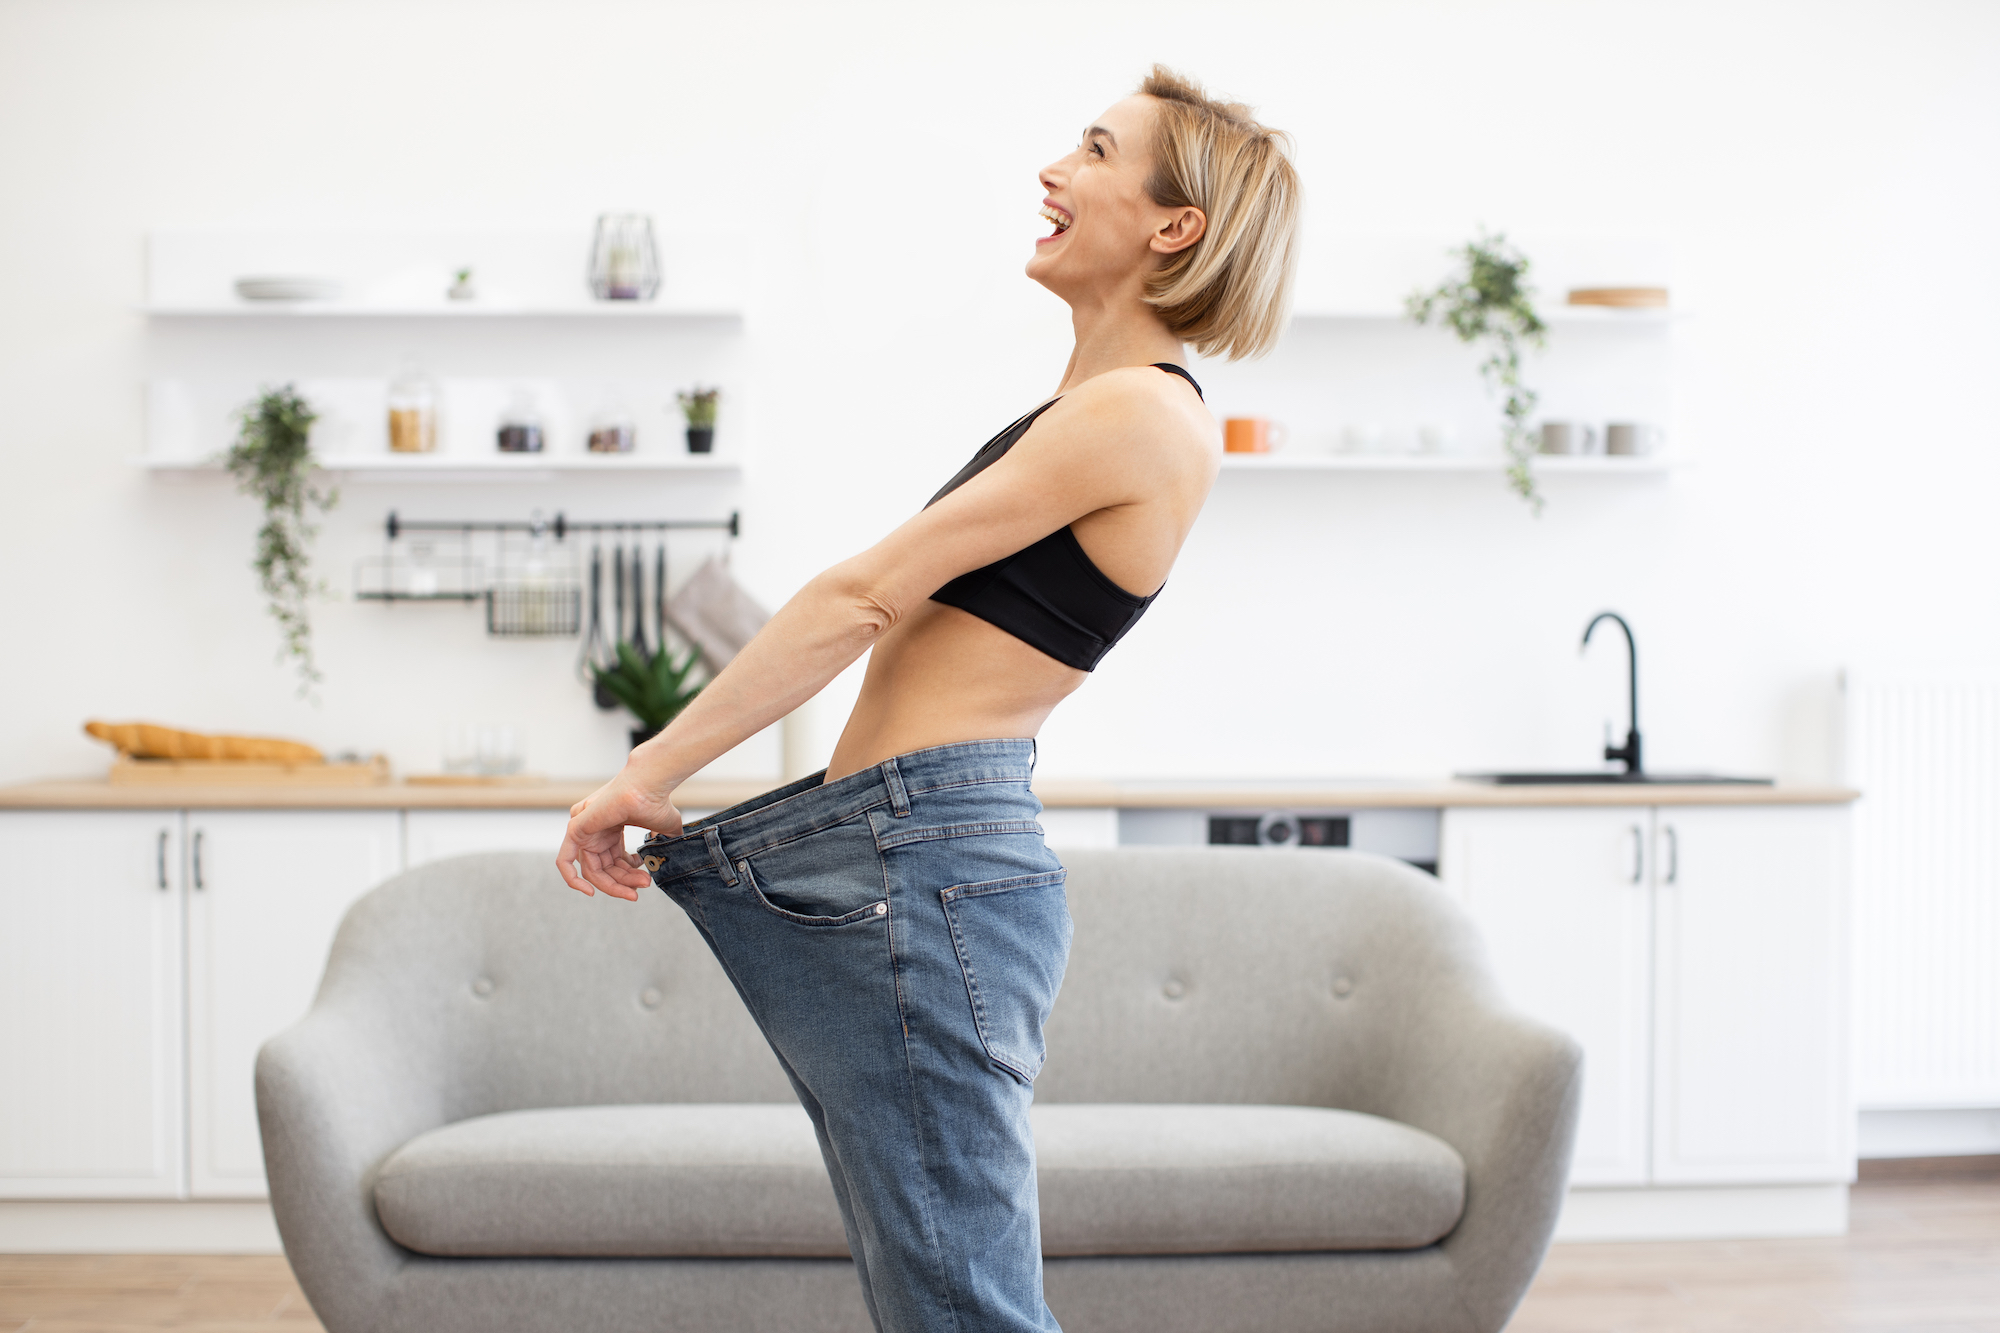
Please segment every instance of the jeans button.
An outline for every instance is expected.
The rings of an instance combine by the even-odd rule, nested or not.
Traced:
[[[885,902],[878,902],[875,907],[875,914],[879,916],[884,915],[888,912],[888,904]]]

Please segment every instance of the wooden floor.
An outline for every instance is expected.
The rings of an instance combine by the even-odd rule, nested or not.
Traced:
[[[1509,1333],[2000,1333],[2000,1180],[1910,1184],[1865,1183],[1854,1190],[1852,1234],[1824,1240],[1565,1245],[1554,1250]],[[213,1333],[311,1333],[319,1328],[281,1257],[0,1256],[0,1333],[126,1333],[166,1329]]]

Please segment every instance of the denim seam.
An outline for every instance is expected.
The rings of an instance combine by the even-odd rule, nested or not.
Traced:
[[[922,1196],[924,1237],[931,1252],[934,1295],[949,1317],[953,1329],[960,1328],[961,1322],[951,1295],[950,1283],[945,1279],[945,1261],[937,1218],[940,1208],[939,1192],[929,1149],[931,1127],[923,1115],[921,1101],[917,1094],[918,1077],[902,984],[901,970],[895,947],[894,910],[887,915],[892,919],[891,928],[885,932],[904,1042],[906,1083],[911,1120],[918,1128],[917,1143],[924,1184]],[[878,850],[878,861],[883,877],[886,903],[892,895],[888,863]]]
[[[1035,820],[1022,821],[999,821],[931,826],[900,831],[885,838],[877,836],[878,849],[884,850],[912,843],[986,834],[1013,833],[1040,834],[1044,831]]]
[[[952,886],[942,891],[941,898],[947,902],[990,894],[1066,882],[1066,869]]]
[[[741,847],[733,854],[735,859],[763,854],[779,848],[848,823],[887,803],[886,797],[866,806],[843,813],[840,818],[821,823],[795,833],[784,836],[773,842],[756,844],[747,848]]]
[[[1003,776],[974,778],[940,783],[932,786],[917,788],[906,788],[909,795],[913,796],[933,792],[977,786],[1016,783],[1026,784],[1031,780],[1026,776]]]
[[[782,919],[807,927],[826,928],[848,925],[865,919],[886,918],[886,913],[878,912],[879,903],[874,903],[839,917],[816,917],[792,912],[776,905],[763,894],[748,860],[738,861],[737,867],[747,884],[754,899],[759,906]]]

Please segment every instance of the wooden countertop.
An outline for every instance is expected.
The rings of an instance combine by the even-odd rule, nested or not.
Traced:
[[[1578,806],[1840,804],[1856,800],[1858,791],[1827,786],[1647,785],[1502,786],[1463,781],[1343,780],[1266,782],[1106,780],[1051,780],[1034,786],[1044,806],[1078,808],[1317,809]],[[493,787],[391,784],[349,787],[184,785],[115,785],[102,781],[50,781],[0,787],[0,809],[565,809],[594,790],[603,779],[578,779]],[[695,781],[680,789],[677,802],[687,810],[716,810],[744,801],[778,784],[771,780]]]

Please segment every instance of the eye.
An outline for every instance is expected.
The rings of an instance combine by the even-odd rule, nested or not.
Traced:
[[[1091,151],[1101,158],[1105,157],[1105,155],[1101,141],[1093,141],[1089,146]]]

